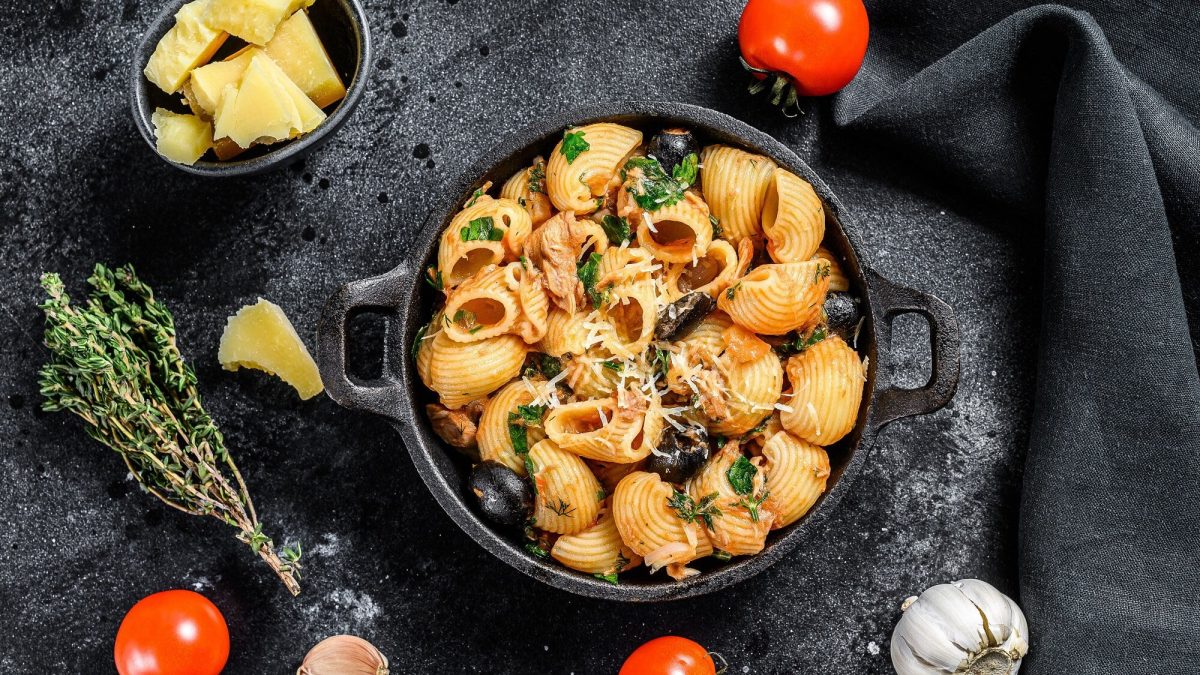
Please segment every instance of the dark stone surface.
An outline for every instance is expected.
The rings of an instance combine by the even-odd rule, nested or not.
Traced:
[[[193,587],[216,601],[232,627],[231,673],[289,673],[312,644],[331,633],[354,632],[378,644],[400,672],[611,673],[638,643],[667,632],[687,635],[726,655],[734,673],[887,673],[889,636],[902,598],[929,585],[966,576],[984,579],[1015,595],[1016,517],[1031,390],[1041,242],[1011,238],[1010,226],[1040,214],[1011,214],[937,188],[921,171],[833,129],[823,104],[790,121],[740,93],[743,79],[734,54],[738,2],[568,3],[554,1],[369,2],[378,58],[370,90],[345,130],[304,164],[256,178],[217,182],[190,177],[159,162],[136,134],[123,88],[126,57],[157,4],[56,0],[46,3],[6,3],[0,36],[0,262],[5,287],[0,355],[0,568],[0,671],[111,672],[112,637],[125,610],[148,592]],[[286,386],[258,372],[224,373],[214,358],[225,317],[260,294],[282,305],[310,344],[322,302],[341,282],[385,271],[404,256],[426,211],[426,195],[457,176],[478,150],[549,112],[588,102],[632,98],[678,100],[714,107],[760,127],[790,145],[823,175],[855,217],[874,268],[903,284],[936,293],[956,308],[964,332],[963,375],[956,401],[942,413],[891,425],[827,528],[783,562],[746,583],[707,597],[654,606],[621,605],[572,597],[530,580],[477,547],[439,509],[418,478],[396,434],[380,420],[344,411],[323,396],[302,404]],[[41,414],[34,370],[41,362],[38,272],[57,269],[76,290],[94,261],[131,262],[176,313],[181,345],[199,373],[207,405],[225,432],[275,541],[303,541],[308,562],[304,594],[294,600],[224,525],[176,513],[138,491],[115,456],[87,438],[74,417]],[[901,79],[971,36],[940,33],[937,2],[868,2],[876,29],[868,59],[873,76]],[[1132,70],[1171,100],[1172,84],[1142,44],[1172,37],[1145,33],[1140,15],[1099,1],[1090,6]],[[928,374],[923,328],[913,319],[898,321],[897,341],[909,343],[894,378],[915,386]],[[992,1],[967,9],[980,30],[1024,4]]]

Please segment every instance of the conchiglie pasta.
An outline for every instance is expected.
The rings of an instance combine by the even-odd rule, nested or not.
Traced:
[[[794,523],[807,513],[824,491],[830,471],[829,457],[824,448],[800,439],[785,431],[780,431],[772,436],[763,446],[762,451],[767,482],[770,492],[764,507],[777,514],[771,528],[778,529]]]
[[[443,329],[448,337],[457,342],[473,342],[512,332],[522,314],[521,299],[515,288],[509,289],[509,267],[488,266],[480,270],[471,278],[452,290],[448,294],[444,311],[449,320],[445,322]],[[518,262],[511,265],[519,267]]]
[[[785,429],[802,439],[824,446],[837,442],[853,429],[857,420],[865,380],[863,364],[857,353],[838,336],[832,335],[788,360],[787,373],[794,394],[788,404],[791,410],[781,413],[781,421]]]
[[[724,240],[713,240],[703,255],[692,261],[668,265],[665,278],[668,291],[668,299],[674,301],[691,292],[703,292],[715,297],[727,288],[738,275],[738,256],[733,246]]]
[[[829,282],[829,264],[823,260],[812,260],[801,263],[769,264],[757,267],[737,281],[718,297],[718,306],[727,313],[734,322],[752,332],[768,335],[782,335],[795,330],[803,330],[813,326],[820,320]]]
[[[726,402],[728,409],[728,417],[711,421],[709,428],[711,432],[727,436],[737,436],[754,428],[773,412],[775,403],[779,400],[783,385],[783,368],[775,351],[767,351],[764,355],[752,361],[742,363],[725,356],[719,360],[726,382]]]
[[[652,281],[642,281],[613,287],[609,291],[611,297],[610,302],[601,309],[601,319],[610,329],[603,333],[603,346],[613,354],[626,359],[633,358],[646,349],[652,340],[657,319],[657,305],[655,285]]]
[[[545,433],[564,450],[590,459],[607,462],[630,463],[646,458],[657,445],[663,429],[662,410],[656,396],[647,397],[639,393],[626,391],[610,398],[588,400],[565,404],[550,411],[544,422]]]
[[[686,522],[668,505],[674,490],[655,473],[634,472],[625,477],[618,485],[612,499],[612,509],[617,528],[623,541],[636,553],[644,558],[645,563],[654,571],[665,566],[681,566],[693,560],[711,555],[712,545],[703,526],[697,522]],[[676,567],[678,576],[684,576],[684,572]]]
[[[744,456],[736,443],[727,443],[725,447],[708,461],[686,486],[687,491],[696,503],[711,495],[716,495],[714,503],[723,515],[714,519],[709,535],[712,545],[733,555],[753,555],[762,550],[774,519],[774,514],[756,502],[765,492],[765,477],[760,469],[761,459],[750,460],[757,470],[751,481],[752,490],[747,494],[738,494],[728,477],[729,471],[736,461]]]
[[[543,440],[530,447],[529,454],[535,473],[536,497],[533,517],[539,529],[564,535],[582,532],[594,522],[600,510],[600,503],[596,497],[601,487],[593,474],[579,457],[561,449],[552,440]]]
[[[481,399],[518,376],[525,359],[526,345],[518,336],[504,335],[468,343],[455,342],[442,330],[427,344],[421,347],[419,354],[418,372],[424,372],[423,382],[430,389],[439,394],[442,403],[449,408],[459,408],[474,400]],[[429,358],[427,367],[420,367],[420,358]]]
[[[551,154],[546,171],[546,182],[549,196],[555,208],[580,214],[590,213],[598,209],[597,198],[606,195],[619,179],[618,171],[623,161],[642,141],[642,132],[621,125],[610,123],[599,123],[569,129]],[[563,151],[564,143],[568,138],[573,152],[580,150],[569,159]]]
[[[482,460],[491,460],[501,462],[523,477],[526,473],[524,461],[514,450],[509,431],[508,415],[516,412],[518,406],[531,404],[535,398],[534,394],[522,380],[516,380],[506,385],[496,392],[486,403],[477,426],[477,442]],[[533,444],[546,438],[541,426],[529,426],[525,428],[528,444]]]
[[[654,211],[641,211],[641,216],[637,224],[637,238],[640,246],[660,260],[676,263],[691,262],[704,255],[712,241],[712,229],[708,208],[701,199],[689,191],[683,199],[670,206],[664,206]]]
[[[840,292],[846,292],[850,290],[849,280],[839,262],[832,252],[822,246],[816,253],[814,257],[828,261],[830,265],[829,291]]]
[[[822,202],[808,182],[781,168],[776,168],[773,172],[768,188],[762,214],[762,229],[767,241],[767,249],[772,258],[779,263],[803,262],[811,259],[816,252],[823,237],[825,228]]]
[[[604,365],[606,361],[611,362],[611,355],[606,355],[600,349],[591,349],[564,361],[563,366],[566,376],[564,381],[576,395],[586,398],[603,398],[611,395],[619,387],[619,375],[611,368]]]
[[[518,297],[521,311],[520,316],[513,329],[526,343],[533,344],[539,342],[545,335],[548,329],[550,302],[545,290],[543,275],[537,269],[522,263],[512,263],[506,267],[506,283],[510,291],[514,291]]]
[[[744,239],[761,234],[761,215],[772,173],[777,166],[768,158],[724,145],[713,145],[703,148],[700,173],[704,197],[713,214],[719,219],[726,239],[735,244]]]
[[[622,540],[614,519],[610,511],[604,511],[595,524],[576,534],[564,535],[558,538],[550,552],[551,556],[567,567],[590,574],[608,574],[621,572],[636,566],[641,560]]]
[[[586,343],[589,331],[583,324],[588,322],[588,314],[584,312],[569,313],[557,307],[552,307],[548,314],[546,331],[539,344],[539,350],[554,357],[561,357],[567,354],[583,354],[588,348]]]
[[[522,205],[530,215],[534,228],[552,216],[552,205],[548,197],[545,193],[545,161],[540,157],[536,157],[531,166],[517,172],[506,181],[502,187],[500,196]]]
[[[439,240],[438,265],[446,288],[452,288],[471,278],[485,266],[515,260],[520,256],[525,241],[532,231],[532,223],[529,215],[517,202],[507,199],[495,199],[483,194],[474,203],[456,214]],[[490,222],[496,241],[482,235],[482,228],[477,227],[472,231],[471,221]]]

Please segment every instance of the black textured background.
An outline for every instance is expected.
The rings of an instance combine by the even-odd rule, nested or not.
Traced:
[[[1011,213],[939,189],[920,169],[833,128],[825,102],[792,121],[745,95],[734,41],[740,0],[641,2],[484,1],[368,2],[378,57],[369,90],[346,128],[302,165],[257,178],[217,182],[190,177],[156,160],[132,126],[124,87],[128,56],[159,3],[57,0],[35,3],[0,0],[0,336],[0,645],[0,671],[111,672],[111,644],[122,614],[141,596],[175,586],[200,590],[220,606],[232,630],[231,674],[293,672],[308,647],[329,634],[352,631],[378,644],[399,672],[613,673],[637,643],[668,632],[686,635],[727,656],[733,673],[889,673],[888,641],[902,598],[934,583],[975,576],[1016,594],[1016,516],[1032,386],[1041,242],[1009,234],[1037,214]],[[949,409],[888,428],[829,526],[788,559],[753,580],[705,598],[653,606],[619,605],[568,596],[524,577],[478,548],[440,511],[415,473],[396,435],[381,421],[342,410],[324,396],[302,404],[286,386],[258,372],[226,373],[215,362],[224,317],[261,295],[282,305],[311,346],[320,306],[339,283],[385,271],[403,256],[425,214],[426,197],[464,169],[475,153],[550,111],[612,99],[664,99],[708,105],[764,129],[795,148],[838,192],[866,245],[864,258],[888,277],[945,298],[957,311],[964,331],[963,380]],[[78,419],[40,413],[34,372],[43,359],[37,275],[57,269],[76,291],[96,260],[133,264],[176,313],[181,345],[201,376],[201,390],[241,464],[269,534],[281,542],[303,541],[308,565],[303,594],[295,600],[222,524],[180,515],[139,492],[116,457],[85,437]],[[938,0],[867,2],[875,28],[868,58],[870,76],[901,79],[1026,3],[1001,1],[955,4],[961,34],[941,31]],[[1086,2],[1131,70],[1171,99],[1171,77],[1154,66],[1153,44],[1176,38],[1170,26],[1149,27],[1135,4]],[[900,384],[917,385],[928,375],[924,327],[899,320]]]

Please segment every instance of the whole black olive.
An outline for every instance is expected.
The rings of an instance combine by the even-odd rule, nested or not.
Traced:
[[[656,453],[650,454],[644,470],[656,473],[665,481],[672,483],[683,483],[697,473],[707,460],[711,453],[710,441],[706,431],[702,428],[687,426],[682,431],[670,428],[663,433]]]
[[[663,340],[670,341],[685,337],[710,313],[715,309],[717,303],[709,294],[701,292],[692,292],[660,310],[658,314],[654,336],[656,340]]]
[[[676,166],[682,162],[687,155],[694,154],[699,158],[700,146],[690,130],[679,128],[670,128],[653,135],[646,148],[647,155],[656,158],[667,174],[672,174]]]
[[[839,332],[853,331],[861,317],[858,300],[847,293],[837,292],[830,292],[824,304],[824,309],[830,329]]]
[[[503,526],[516,527],[525,522],[533,512],[533,497],[531,488],[528,482],[507,466],[497,461],[489,460],[477,464],[473,469],[469,479],[469,488],[477,499],[480,509],[489,520]]]

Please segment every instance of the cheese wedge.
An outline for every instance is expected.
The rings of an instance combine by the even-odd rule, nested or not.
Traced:
[[[287,75],[319,108],[325,108],[345,97],[346,88],[305,10],[299,10],[280,25],[271,41],[266,45],[265,50]]]
[[[181,7],[175,15],[176,23],[158,43],[144,70],[147,79],[168,94],[177,92],[187,80],[189,72],[197,66],[207,62],[228,38],[228,33],[212,26],[206,20],[211,0],[196,0]]]
[[[215,118],[215,139],[228,138],[244,149],[255,143],[271,143],[292,137],[294,129],[302,128],[303,123],[293,97],[281,84],[277,75],[278,68],[265,54],[258,54],[251,59],[239,85],[226,85]]]
[[[266,45],[273,37],[278,26],[298,9],[310,6],[314,0],[211,0],[207,15],[209,25],[234,35],[256,45]]]
[[[216,112],[226,85],[239,83],[250,61],[259,50],[251,48],[240,52],[235,56],[227,60],[210,63],[192,71],[189,83],[184,89],[190,105],[211,117]]]
[[[301,399],[308,400],[324,390],[317,366],[292,324],[280,307],[260,297],[256,304],[243,307],[228,321],[220,341],[218,359],[224,369],[234,371],[242,367],[260,370],[276,375],[295,388]]]
[[[152,115],[152,122],[155,128],[156,146],[159,153],[172,161],[191,166],[202,157],[212,145],[213,131],[211,123],[195,115],[175,113],[159,107]]]

